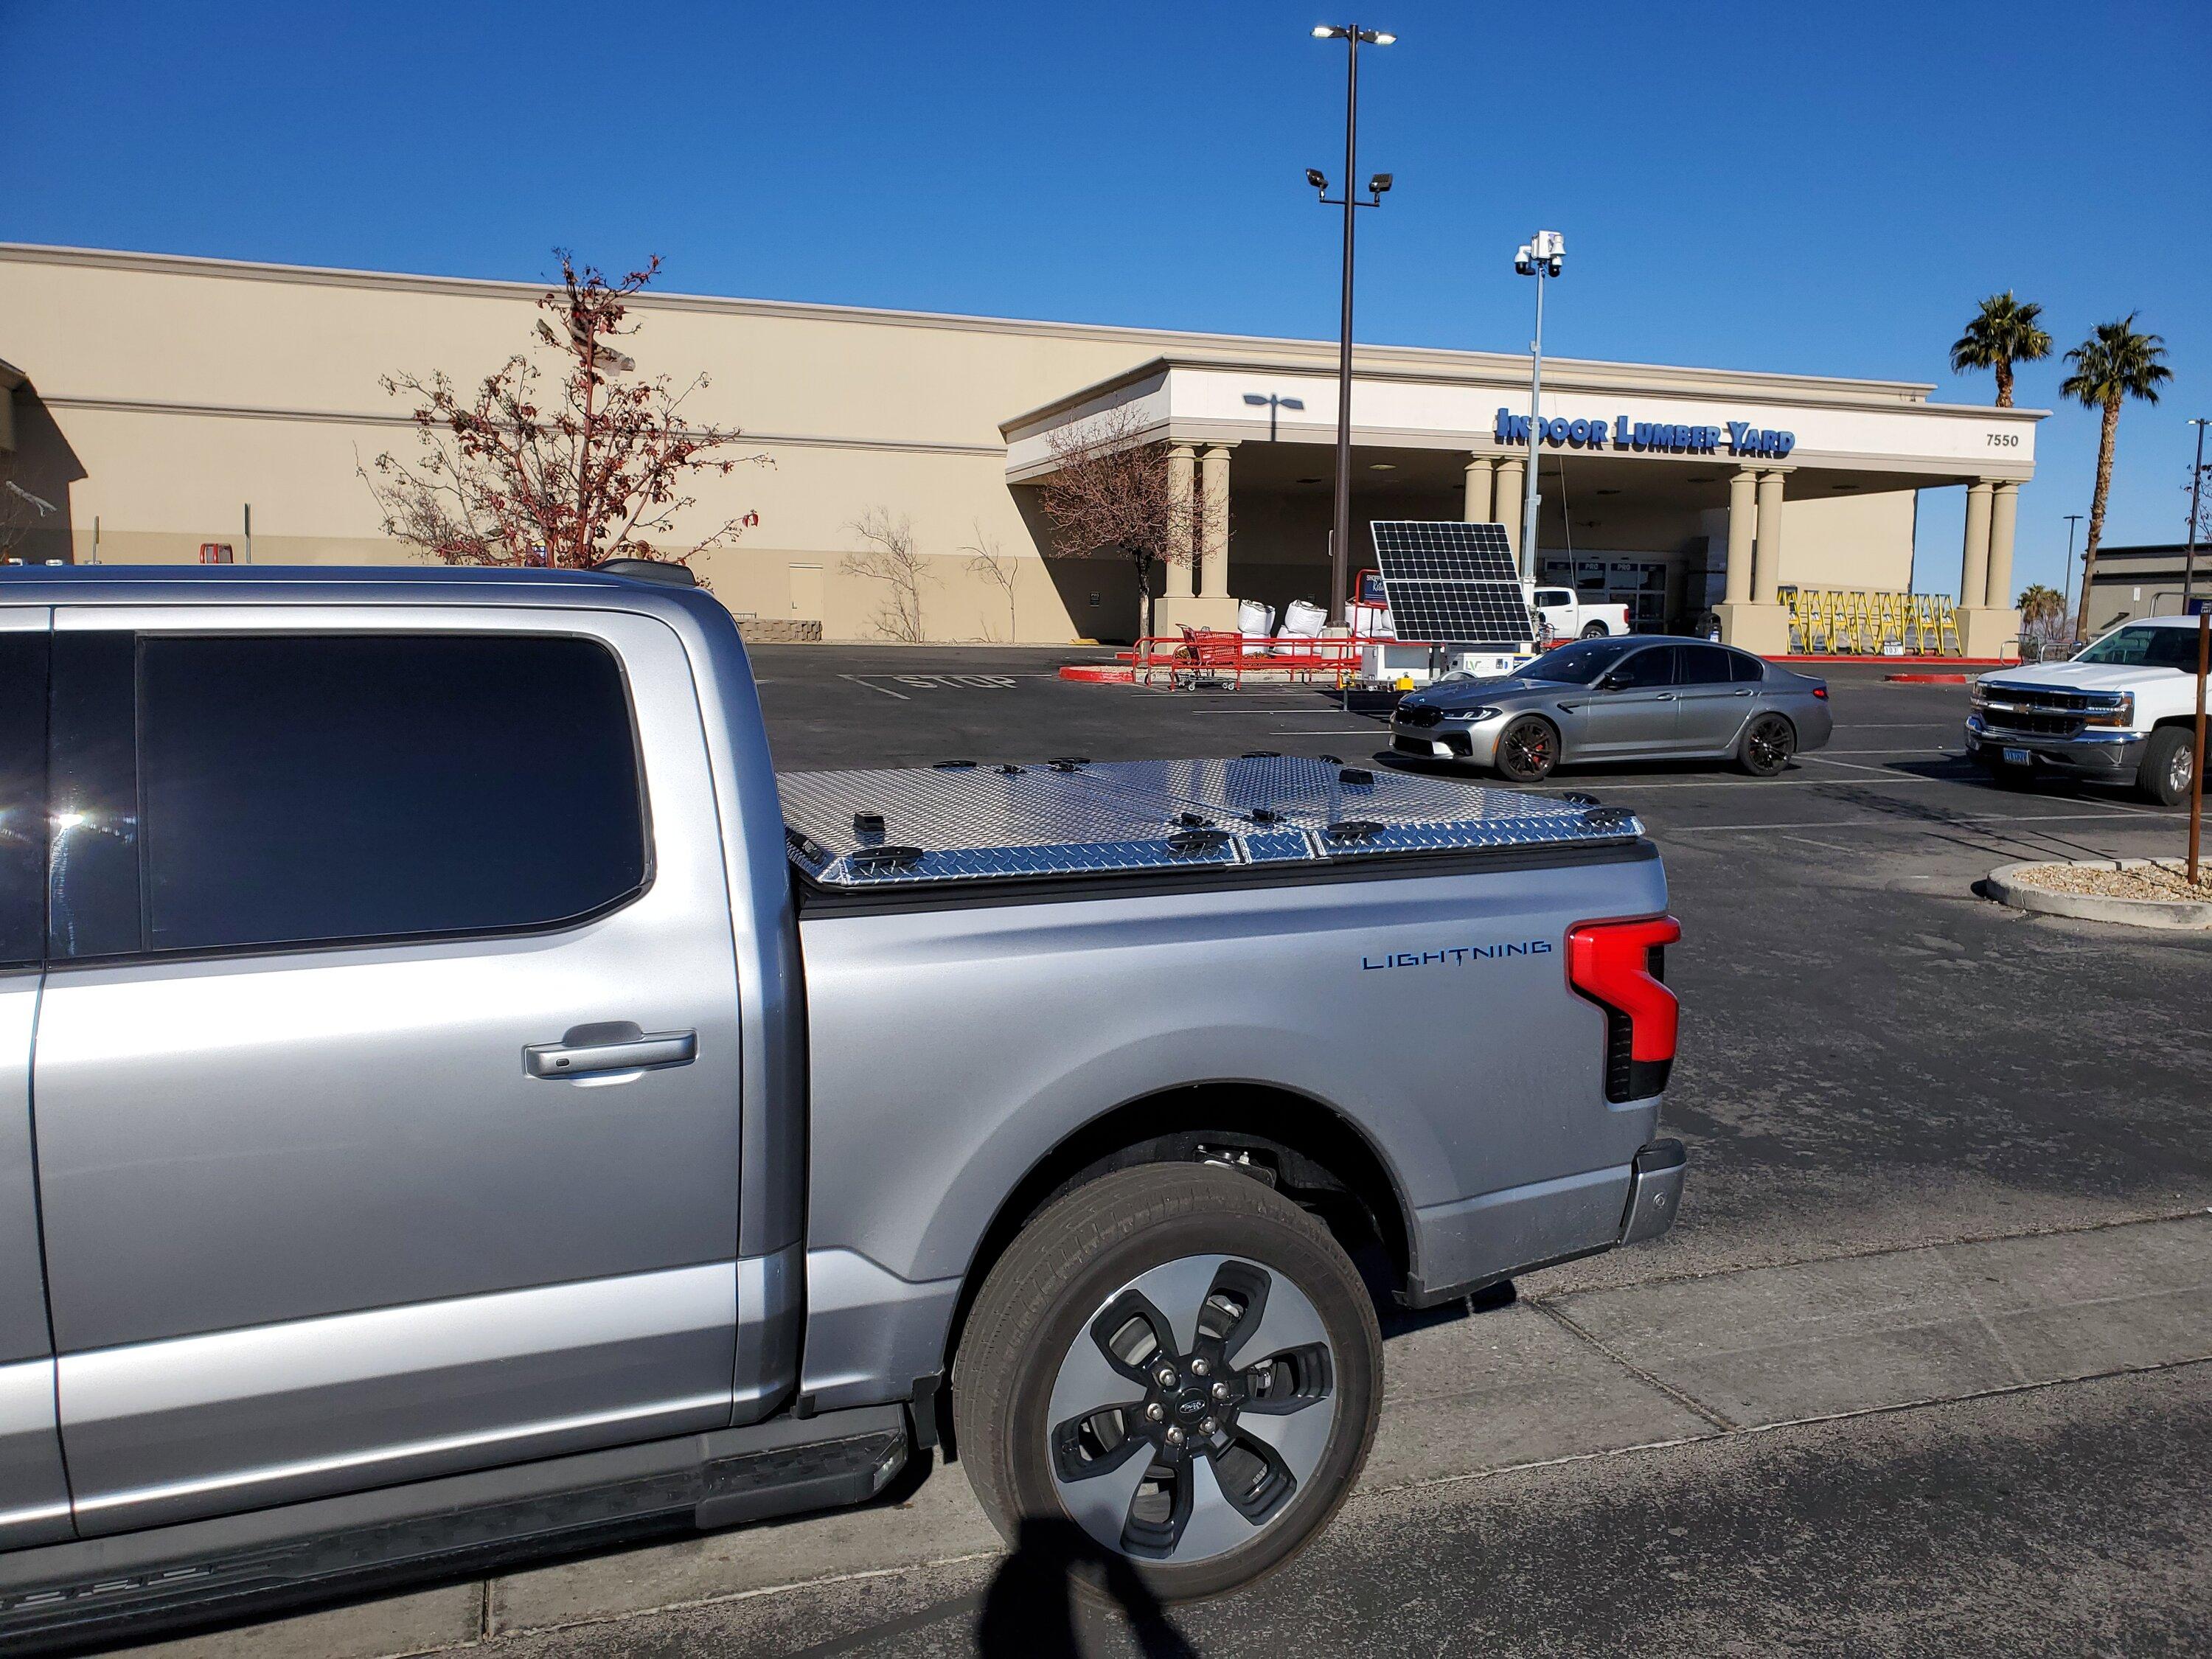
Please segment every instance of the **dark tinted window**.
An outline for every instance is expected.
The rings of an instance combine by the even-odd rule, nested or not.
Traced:
[[[52,825],[47,917],[49,957],[63,958],[137,951],[143,947],[139,888],[137,769],[134,746],[133,635],[127,633],[61,632],[53,635],[49,755],[49,811]]]
[[[2076,661],[2172,669],[2194,673],[2198,662],[2198,641],[2196,629],[2168,626],[2139,626],[2121,629],[2103,637],[2081,653]]]
[[[146,940],[152,950],[182,950],[500,930],[555,923],[603,907],[638,890],[647,871],[641,789],[625,686],[612,653],[595,642],[566,637],[362,636],[143,638],[139,659],[140,762],[145,810]]]
[[[1678,647],[1678,683],[1687,685],[1729,684],[1733,677],[1734,653],[1716,644],[1692,643]]]
[[[1732,651],[1728,653],[1730,659],[1731,678],[1737,683],[1756,683],[1764,680],[1765,665],[1763,661],[1743,653]]]
[[[1611,689],[1631,690],[1668,685],[1672,682],[1673,647],[1662,646],[1638,650],[1621,661],[1611,672]]]
[[[1607,639],[1597,639],[1566,644],[1543,654],[1520,672],[1522,678],[1554,683],[1589,684],[1617,662],[1626,652],[1636,648],[1634,643]]]
[[[47,820],[46,793],[48,637],[44,631],[0,633],[0,968],[21,967],[40,960],[44,926]]]

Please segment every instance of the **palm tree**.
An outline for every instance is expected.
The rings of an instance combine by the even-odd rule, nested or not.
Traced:
[[[2081,597],[2075,621],[2076,638],[2086,635],[2087,611],[2111,482],[2118,422],[2124,398],[2132,397],[2155,404],[2159,386],[2172,379],[2172,371],[2163,365],[2164,345],[2160,336],[2134,331],[2136,313],[2130,313],[2122,319],[2096,325],[2090,337],[2064,355],[2075,371],[2062,382],[2061,393],[2102,413],[2100,442],[2085,550]]]
[[[2055,636],[2064,620],[2064,599],[2061,593],[2043,584],[2031,584],[2019,594],[2017,602],[2022,618],[2023,631],[2039,635],[2047,642]]]
[[[2042,308],[2039,303],[2016,301],[2010,289],[1985,298],[1960,339],[1951,347],[1950,363],[1954,373],[1964,374],[1976,369],[1994,369],[1996,381],[1996,407],[2010,408],[2014,404],[2014,364],[2047,358],[2054,344],[2051,335],[2038,325]]]

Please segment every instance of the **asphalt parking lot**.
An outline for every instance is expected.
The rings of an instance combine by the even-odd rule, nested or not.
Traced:
[[[1384,1425],[1362,1491],[1319,1545],[1258,1591],[1169,1613],[1075,1605],[1039,1563],[1000,1555],[956,1468],[905,1481],[877,1509],[600,1554],[175,1644],[178,1653],[383,1655],[474,1644],[497,1655],[1514,1651],[2108,1653],[2212,1650],[2212,1529],[2200,1492],[2212,1431],[2212,939],[2018,915],[1975,896],[1978,878],[2014,859],[2171,854],[2181,820],[2111,791],[1997,788],[1960,755],[1964,688],[1893,684],[1856,666],[1831,672],[1836,739],[1773,781],[1680,764],[1569,771],[1557,781],[1638,811],[1663,851],[1685,939],[1668,957],[1686,1018],[1667,1118],[1693,1158],[1680,1223],[1665,1241],[1530,1277],[1514,1302],[1395,1322]],[[782,770],[975,760],[1282,753],[1385,757],[1387,702],[1274,686],[1182,694],[1058,680],[1067,650],[757,647],[753,659]]]

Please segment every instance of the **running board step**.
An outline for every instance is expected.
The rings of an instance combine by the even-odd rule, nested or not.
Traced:
[[[484,1570],[552,1550],[652,1530],[720,1527],[863,1502],[878,1493],[904,1466],[912,1443],[903,1408],[893,1405],[791,1419],[140,1532],[0,1555],[0,1646],[13,1655],[145,1636],[160,1628],[252,1616],[318,1595],[362,1592],[436,1570]]]

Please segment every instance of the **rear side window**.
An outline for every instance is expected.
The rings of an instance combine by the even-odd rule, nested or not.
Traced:
[[[47,822],[46,766],[49,640],[44,631],[0,633],[0,969],[38,963],[44,927]]]
[[[131,636],[77,635],[94,653],[77,667],[66,720],[58,661],[53,764],[85,798],[80,830],[127,818],[134,858],[55,880],[53,953],[60,957],[276,946],[540,928],[599,911],[640,890],[649,872],[642,790],[626,687],[613,653],[589,639],[510,635]]]
[[[1678,683],[1688,685],[1729,684],[1731,680],[1735,654],[1717,645],[1693,643],[1676,647],[1679,663]]]
[[[1760,659],[1740,652],[1729,652],[1732,680],[1738,683],[1757,683],[1764,680],[1765,665]]]

